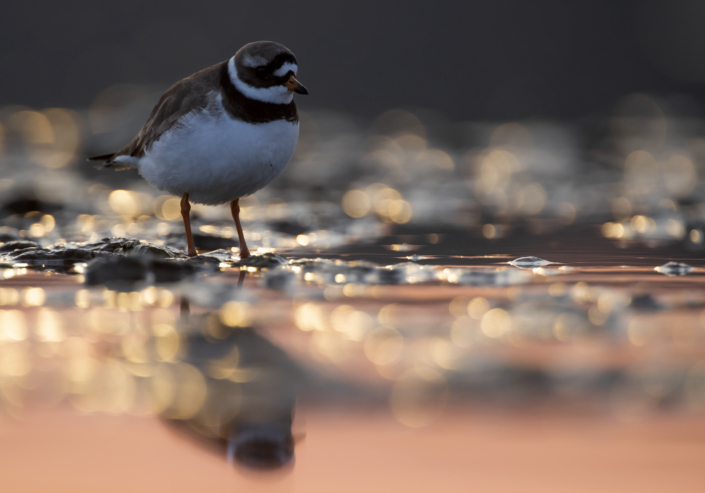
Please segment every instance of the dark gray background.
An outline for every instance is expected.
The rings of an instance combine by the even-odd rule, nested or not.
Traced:
[[[300,61],[299,77],[312,94],[299,100],[303,107],[335,108],[370,117],[392,107],[434,109],[452,118],[467,120],[537,117],[574,118],[593,113],[627,93],[643,91],[659,95],[688,94],[696,103],[705,97],[705,2],[681,0],[586,0],[404,1],[358,0],[343,2],[327,0],[210,0],[178,2],[172,0],[46,1],[5,1],[0,8],[0,104],[23,104],[35,107],[56,106],[87,107],[105,87],[121,82],[167,86],[190,73],[229,57],[244,43],[267,38],[290,46]]]

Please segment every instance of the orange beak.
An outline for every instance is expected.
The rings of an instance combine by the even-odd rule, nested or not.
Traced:
[[[295,93],[306,95],[308,94],[308,90],[292,75],[285,85],[289,91],[297,92]]]

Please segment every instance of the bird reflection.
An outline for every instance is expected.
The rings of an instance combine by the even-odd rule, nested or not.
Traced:
[[[197,413],[185,419],[166,410],[161,417],[172,429],[195,439],[226,457],[231,464],[257,470],[271,470],[291,466],[294,460],[294,437],[292,433],[292,421],[297,392],[303,373],[285,352],[251,328],[231,328],[222,324],[216,315],[188,316],[188,303],[182,305],[182,323],[188,319],[187,335],[183,339],[185,348],[181,361],[198,370],[206,387],[205,400]],[[191,379],[176,379],[176,392],[181,393],[179,387],[194,386]]]

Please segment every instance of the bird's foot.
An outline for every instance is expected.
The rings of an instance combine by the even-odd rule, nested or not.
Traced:
[[[250,257],[251,255],[248,248],[246,247],[240,250],[240,259],[245,259]]]
[[[195,251],[195,247],[194,249],[190,249],[187,251],[187,255],[190,257],[194,257],[198,256],[198,254],[196,250]]]

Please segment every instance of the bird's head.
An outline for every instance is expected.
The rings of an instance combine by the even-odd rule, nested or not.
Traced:
[[[294,93],[303,94],[308,94],[307,90],[295,77],[298,70],[297,62],[293,53],[283,45],[269,41],[261,41],[247,44],[243,47],[230,59],[228,67],[230,77],[236,88],[248,98],[264,102],[278,104],[287,104],[292,101]]]

